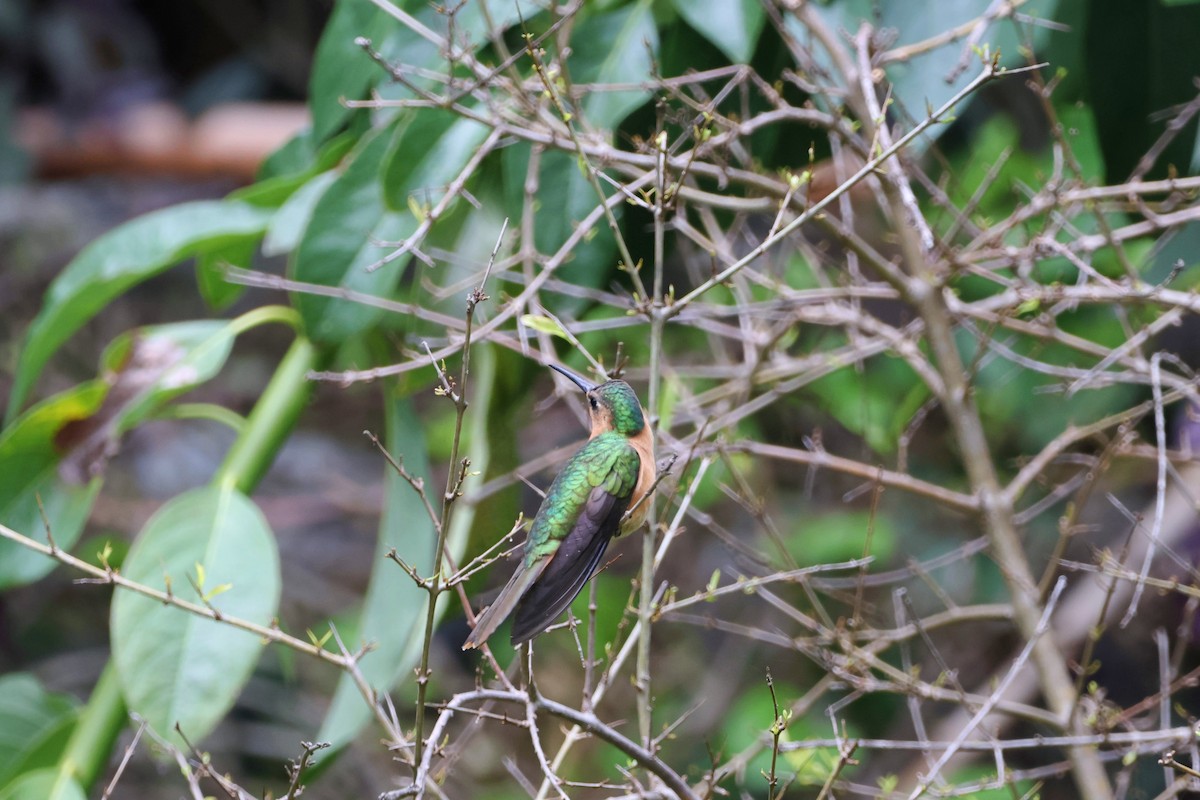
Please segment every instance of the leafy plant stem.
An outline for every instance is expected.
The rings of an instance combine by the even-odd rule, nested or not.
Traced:
[[[284,440],[291,431],[297,418],[307,403],[311,394],[311,385],[307,377],[309,372],[319,366],[320,352],[312,342],[301,335],[292,344],[247,420],[243,434],[235,442],[214,477],[214,483],[227,483],[248,494],[270,467]]]
[[[86,791],[98,778],[108,759],[113,743],[126,721],[126,709],[121,691],[118,674],[111,660],[105,667],[66,745],[64,754],[58,765],[59,773],[72,778]]]
[[[423,751],[423,735],[429,674],[429,661],[433,632],[437,618],[436,609],[437,601],[443,589],[442,570],[454,502],[460,494],[461,482],[465,478],[469,462],[465,459],[459,465],[459,456],[463,422],[468,403],[466,398],[470,364],[471,341],[475,307],[488,297],[482,290],[487,277],[486,271],[480,285],[469,294],[467,301],[461,369],[457,387],[451,387],[439,367],[438,372],[442,379],[444,389],[455,404],[456,412],[455,425],[434,559],[432,574],[425,585],[429,594],[420,665],[417,672],[418,696],[416,704],[414,730],[414,770],[421,762]],[[489,261],[488,273],[492,267]]]
[[[649,531],[643,536],[643,546],[638,617],[640,625],[636,669],[639,732],[643,746],[652,749],[652,709],[650,680],[651,622],[654,592],[654,567],[657,533],[655,499],[652,494],[646,501],[649,505],[646,517],[649,523]],[[661,360],[663,331],[665,320],[663,313],[663,269],[665,238],[664,204],[666,139],[664,134],[657,137],[656,201],[654,207],[653,294],[651,300],[651,329],[648,397],[650,424],[657,430],[661,377]]]
[[[179,403],[168,406],[154,415],[155,419],[171,419],[175,420],[190,419],[200,419],[219,423],[224,425],[240,435],[246,423],[245,418],[233,411],[223,406],[207,403]]]
[[[264,324],[277,323],[288,325],[296,330],[300,330],[302,323],[301,314],[291,307],[280,305],[271,305],[257,308],[243,314],[232,321],[231,326],[235,334],[239,334]]]

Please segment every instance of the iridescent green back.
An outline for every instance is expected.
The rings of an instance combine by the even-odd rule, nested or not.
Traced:
[[[534,521],[526,546],[525,563],[530,566],[539,559],[555,552],[577,522],[593,490],[600,486],[607,493],[627,503],[637,481],[640,458],[623,434],[614,431],[600,434],[591,439],[564,466],[551,485]],[[640,422],[640,408],[633,396],[633,407]],[[626,414],[621,421],[629,423]]]

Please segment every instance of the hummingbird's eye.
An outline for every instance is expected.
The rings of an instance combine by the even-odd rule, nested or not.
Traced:
[[[589,401],[590,407],[594,410],[598,409],[598,402],[595,397],[589,396]]]

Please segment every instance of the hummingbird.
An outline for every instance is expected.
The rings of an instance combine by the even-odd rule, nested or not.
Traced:
[[[540,634],[566,609],[598,569],[610,540],[636,530],[645,519],[648,504],[641,502],[656,478],[652,438],[646,416],[632,387],[620,379],[596,384],[562,367],[549,365],[577,385],[586,394],[590,423],[590,439],[571,457],[553,481],[533,521],[518,568],[495,601],[478,617],[475,629],[461,647],[465,650],[481,646],[516,609],[510,640],[515,647]]]

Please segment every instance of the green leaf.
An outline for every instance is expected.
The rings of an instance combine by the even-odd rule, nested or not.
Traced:
[[[256,185],[285,176],[301,172],[310,165],[316,153],[315,139],[311,127],[296,134],[264,159],[258,170]]]
[[[368,0],[340,0],[335,6],[316,49],[309,89],[309,104],[313,120],[313,136],[318,141],[322,141],[336,131],[353,111],[343,104],[342,98],[361,98],[376,77],[385,77],[383,72],[354,41],[359,37],[370,38],[378,49],[380,39],[398,24]]]
[[[37,501],[40,497],[57,546],[69,550],[79,538],[102,480],[105,463],[117,446],[121,435],[167,401],[215,375],[223,365],[232,346],[235,324],[222,321],[201,321],[150,327],[121,335],[107,348],[101,358],[102,377],[45,401],[24,414],[0,436],[0,520],[45,544],[48,540]],[[51,559],[6,540],[0,542],[0,588],[32,582],[47,574],[56,563]]]
[[[446,71],[445,46],[429,39],[387,16],[370,37],[376,50],[389,65],[404,67],[406,81],[393,81],[383,68],[373,63],[374,73],[368,80],[372,94],[387,102],[418,97],[414,89],[441,94],[445,92],[445,84],[427,73],[440,74]],[[445,39],[451,37],[457,46],[476,53],[491,45],[492,37],[488,32],[487,22],[489,17],[499,30],[494,33],[502,38],[504,30],[523,19],[527,26],[543,13],[525,3],[518,4],[509,0],[486,0],[488,15],[483,14],[484,0],[474,0],[454,6],[408,0],[403,6],[422,27]],[[386,108],[373,110],[376,120],[385,119],[393,112]],[[491,61],[495,56],[488,54],[483,56],[483,61]],[[452,17],[447,12],[448,7],[454,9]]]
[[[687,23],[719,49],[734,63],[747,63],[753,54],[755,46],[765,20],[765,16],[761,3],[756,0],[674,0],[675,9]]]
[[[810,8],[822,17],[831,30],[856,31],[862,22],[868,21],[878,30],[888,29],[897,32],[896,47],[924,41],[983,16],[989,7],[989,0],[908,0],[904,2],[876,3],[871,0],[840,0],[828,3],[813,3]],[[895,107],[890,116],[902,115],[907,121],[902,128],[925,117],[927,108],[941,106],[981,73],[983,66],[978,55],[969,52],[963,69],[959,70],[964,48],[962,39],[953,39],[906,60],[889,64],[887,74]],[[1026,33],[1010,20],[1002,20],[989,27],[980,47],[1001,55],[1001,66],[1023,66],[1022,46],[1026,44]],[[1054,19],[1059,0],[1031,0],[1021,11],[1039,18]],[[813,38],[795,15],[786,15],[785,25],[789,32],[807,42]],[[909,149],[921,152],[948,126],[934,126],[930,132],[914,141]],[[812,55],[822,67],[833,69],[833,64],[823,47],[813,46]],[[1039,50],[1049,31],[1038,27],[1033,30],[1033,48]]]
[[[578,84],[648,83],[652,77],[653,59],[657,56],[659,41],[649,0],[641,0],[622,8],[586,19],[578,27],[571,41],[575,49],[568,62],[572,81]],[[652,91],[648,87],[629,91],[593,91],[583,100],[583,109],[589,125],[596,130],[614,130],[621,121],[650,97]]]
[[[387,251],[375,243],[387,227],[380,175],[386,155],[396,139],[393,127],[377,130],[365,136],[349,157],[345,170],[318,198],[289,268],[292,277],[298,280],[345,288],[376,295],[387,294],[398,278],[399,271],[393,268],[370,272],[365,269]],[[319,341],[339,343],[374,324],[382,312],[345,301],[302,294],[295,297],[296,306],[303,316],[309,336]]]
[[[435,204],[441,196],[446,185],[453,181],[474,154],[487,134],[485,126],[447,111],[437,110],[422,110],[404,129],[395,149],[389,155],[384,178],[386,201],[392,210],[402,211],[410,208],[410,196],[421,203]]]
[[[401,658],[412,638],[422,636],[425,616],[423,608],[428,596],[386,555],[393,547],[400,558],[424,575],[430,575],[436,534],[432,522],[418,494],[385,463],[385,501],[370,581],[363,607],[359,630],[360,640],[376,642],[376,648],[359,664],[364,676],[375,689],[386,692],[401,674],[410,673],[412,665]],[[432,486],[423,422],[415,413],[411,401],[389,392],[386,401],[386,442],[389,452],[401,459],[409,472]],[[349,742],[370,718],[370,711],[350,676],[343,673],[317,738],[339,747]],[[358,644],[346,642],[353,649]],[[407,609],[399,615],[397,609]]]
[[[568,337],[563,329],[555,320],[543,315],[525,314],[520,317],[522,325],[536,331],[545,333],[565,339]]]
[[[226,280],[226,271],[230,266],[245,269],[250,268],[256,248],[256,241],[252,239],[245,239],[199,254],[196,263],[196,275],[198,287],[201,295],[209,307],[215,310],[222,310],[227,308],[243,295],[246,287]]]
[[[878,453],[887,455],[895,451],[899,438],[912,416],[928,397],[929,391],[906,363],[897,358],[875,358],[860,371],[854,366],[844,367],[812,383],[808,389],[825,401],[825,410],[850,431],[864,437],[869,445]]]
[[[148,214],[123,225],[96,240],[79,254],[50,285],[41,311],[31,326],[23,344],[6,417],[10,421],[18,412],[42,368],[61,344],[114,298],[138,283],[161,272],[176,262],[207,249],[225,247],[236,241],[257,238],[264,233],[271,211],[244,203],[221,201],[202,201],[183,204]]]
[[[786,538],[786,545],[798,563],[803,566],[833,563],[861,558],[865,555],[874,556],[876,564],[887,563],[895,550],[897,535],[890,519],[883,515],[877,515],[872,522],[870,512],[834,512],[815,516],[806,516]],[[866,553],[869,533],[870,547]]]
[[[292,274],[298,279],[378,295],[387,295],[398,280],[410,255],[370,271],[390,250],[379,242],[399,242],[414,232],[419,222],[407,208],[407,197],[421,193],[437,194],[460,172],[486,134],[486,127],[443,111],[422,111],[395,135],[395,126],[375,131],[363,141],[346,171],[326,189],[313,208],[312,217],[294,257]],[[374,325],[384,312],[342,300],[300,294],[295,300],[313,338],[327,342],[342,342]],[[390,210],[384,199],[384,192],[395,210]]]
[[[60,476],[58,468],[63,452],[57,439],[66,426],[92,417],[99,410],[109,388],[103,381],[91,381],[48,399],[30,409],[0,435],[0,519],[8,526],[44,543],[48,541],[36,499],[40,497],[56,543],[61,548],[70,549],[78,539],[101,484],[99,477],[82,484],[68,482]],[[0,589],[31,582],[47,574],[57,563],[51,559],[4,539],[0,544]]]
[[[358,136],[350,130],[326,141],[320,148],[313,148],[311,133],[307,132],[297,136],[278,150],[268,160],[257,183],[231,193],[227,199],[243,200],[256,205],[279,208],[314,177],[337,166],[358,140]]]
[[[214,377],[224,365],[232,348],[236,330],[235,324],[224,320],[197,320],[141,328],[119,335],[101,355],[101,373],[119,390],[121,405],[112,411],[117,434],[129,430],[171,399]]]
[[[13,673],[0,677],[0,788],[8,785],[16,776],[34,769],[51,766],[57,762],[78,714],[78,703],[71,696],[45,691],[34,676],[28,673]]]
[[[231,707],[258,659],[263,644],[254,635],[131,592],[117,591],[112,604],[111,623],[113,655],[128,707],[143,716],[160,734],[179,742],[172,729],[177,722],[193,744],[207,735]],[[125,560],[122,571],[129,579],[163,590],[168,588],[180,598],[200,603],[188,579],[202,563],[209,583],[233,586],[212,602],[219,612],[267,626],[276,613],[280,591],[279,559],[273,535],[257,506],[237,490],[219,486],[190,491],[171,500],[147,522]]]
[[[428,596],[385,554],[394,547],[399,557],[427,577],[432,571],[436,533],[423,503],[410,486],[386,466],[386,503],[381,521],[375,562],[360,622],[360,639],[378,644],[359,665],[370,684],[378,691],[387,691],[405,676],[411,676],[422,646]],[[485,475],[492,458],[485,429],[498,398],[495,388],[501,377],[493,347],[485,345],[473,349],[468,419],[464,439],[470,439],[471,470]],[[410,401],[389,393],[386,398],[387,446],[390,453],[403,458],[405,468],[431,486],[425,421],[417,416]],[[370,718],[370,711],[349,675],[343,675],[317,738],[339,747],[351,740]],[[455,512],[447,538],[447,550],[455,562],[462,565],[470,530],[475,518],[475,505],[460,505]],[[445,611],[445,594],[435,612],[438,619]],[[412,610],[398,617],[397,608]]]
[[[535,212],[534,237],[538,252],[546,254],[556,253],[575,232],[579,224],[600,202],[587,178],[580,169],[575,154],[548,151],[541,154],[538,172],[538,190],[534,206]],[[556,271],[556,277],[579,286],[600,288],[611,279],[618,259],[615,240],[607,226],[601,225],[572,248],[571,259]],[[530,145],[522,143],[506,147],[503,151],[505,198],[511,208],[521,208],[531,153]],[[576,314],[589,304],[587,300],[561,295],[547,295],[547,307],[556,314]],[[623,205],[612,209],[618,222],[623,218]]]
[[[26,773],[0,792],[0,800],[87,800],[85,792],[73,778],[58,769],[51,767]]]
[[[299,244],[311,219],[317,203],[329,187],[338,178],[338,173],[331,170],[319,174],[311,178],[282,205],[271,221],[263,241],[262,250],[264,256],[275,256],[292,253]]]
[[[826,747],[786,751],[784,757],[786,762],[794,771],[796,784],[803,786],[823,786],[837,768],[840,761],[838,747]],[[785,731],[780,740],[791,741]]]

